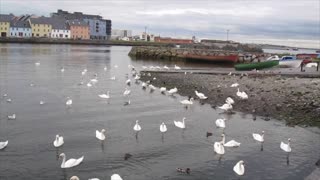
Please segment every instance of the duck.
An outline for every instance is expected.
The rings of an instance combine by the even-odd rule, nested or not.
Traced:
[[[228,97],[225,102],[229,104],[234,104],[234,100],[230,97]]]
[[[134,130],[134,131],[138,132],[141,131],[142,128],[141,127],[139,124],[139,120],[136,120],[136,123],[133,128]]]
[[[71,168],[77,166],[83,161],[84,157],[84,156],[81,157],[77,159],[70,159],[66,161],[66,157],[65,153],[62,153],[58,156],[61,158],[63,158],[61,166],[61,168],[65,169],[66,168]]]
[[[58,134],[57,134],[55,139],[53,143],[54,147],[59,148],[57,147],[61,147],[64,143],[64,138]]]
[[[109,91],[107,91],[107,94],[102,94],[98,95],[99,97],[105,99],[109,99],[110,98]]]
[[[8,143],[8,139],[7,141],[1,142],[0,143],[0,150],[1,150],[7,147]]]
[[[195,93],[199,98],[199,99],[203,100],[208,98],[208,97],[204,95],[204,94],[197,91],[195,91]]]
[[[175,88],[173,88],[166,92],[168,92],[168,94],[172,95],[178,92],[178,90],[175,86]]]
[[[184,129],[186,128],[185,123],[186,118],[184,116],[182,120],[183,121],[174,121],[174,125],[179,128]]]
[[[223,146],[228,147],[239,147],[241,143],[238,142],[234,140],[231,140],[227,142],[225,142],[225,134],[220,135],[222,136],[222,141],[221,141],[223,145]]]
[[[264,142],[264,133],[265,133],[263,130],[261,135],[257,133],[252,133],[252,135],[254,139],[255,140],[262,143]]]
[[[174,64],[174,69],[178,70],[182,70],[181,69],[179,66],[175,65]]]
[[[166,87],[161,87],[160,90],[160,91],[163,95],[166,91]]]
[[[180,101],[181,104],[186,105],[192,105],[193,103],[193,98],[188,99],[190,100],[184,100]]]
[[[231,104],[227,103],[223,104],[224,105],[217,107],[219,108],[226,111],[232,110],[232,108],[233,108]]]
[[[244,175],[245,171],[244,162],[245,161],[241,160],[237,163],[236,164],[233,168],[233,170],[236,174],[240,176]]]
[[[216,153],[221,155],[225,153],[225,150],[223,144],[220,142],[215,142],[214,145],[214,152],[216,152]]]
[[[102,129],[101,132],[97,130],[96,131],[96,138],[102,141],[106,140],[105,139],[105,129]]]
[[[68,106],[71,106],[73,102],[71,101],[73,100],[68,97],[67,99],[68,99],[66,102],[67,107]]]
[[[238,83],[234,83],[229,87],[238,87],[240,85]]]
[[[16,114],[11,114],[13,115],[8,115],[8,120],[15,120],[16,118]]]
[[[123,94],[125,96],[129,96],[131,92],[130,90],[126,88]]]
[[[289,137],[288,142],[287,144],[283,142],[280,143],[280,148],[284,151],[288,153],[290,153],[292,150],[290,144],[291,139]]]
[[[111,180],[123,180],[119,174],[114,174],[111,176]]]
[[[225,123],[226,119],[217,119],[215,122],[216,126],[219,128],[225,128],[226,127]]]
[[[160,132],[161,132],[163,133],[167,131],[167,128],[164,122],[162,122],[162,124],[160,126]]]

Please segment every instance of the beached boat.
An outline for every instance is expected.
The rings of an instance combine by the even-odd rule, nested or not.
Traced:
[[[270,57],[265,60],[267,61],[278,60],[279,62],[280,58],[277,56],[279,55],[273,55],[275,56],[270,56]]]
[[[270,60],[268,61],[252,63],[249,63],[237,64],[234,66],[236,70],[241,71],[251,70],[255,69],[258,70],[268,68],[270,68],[279,64],[279,60],[272,60],[270,61]]]
[[[279,64],[280,67],[297,68],[300,67],[301,63],[302,63],[303,59],[297,59],[293,56],[284,56],[280,59]]]
[[[193,60],[212,61],[210,62],[222,62],[233,63],[237,62],[238,58],[238,55],[218,55],[210,56],[194,55],[189,54],[185,56],[186,59]]]

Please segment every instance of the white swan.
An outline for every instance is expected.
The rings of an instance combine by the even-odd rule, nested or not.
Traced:
[[[64,143],[64,139],[61,135],[60,137],[57,133],[56,138],[53,143],[54,147],[59,148],[57,147],[61,147]]]
[[[226,127],[225,123],[226,119],[217,119],[215,122],[216,126],[219,128],[225,128]]]
[[[94,84],[98,82],[99,81],[95,78],[89,80]]]
[[[92,87],[92,85],[89,81],[87,84],[87,87]]]
[[[263,130],[261,135],[257,133],[252,133],[252,135],[254,139],[255,140],[259,142],[264,142],[264,132]]]
[[[167,92],[171,95],[172,95],[178,92],[178,90],[175,86],[175,88],[173,88],[168,91]]]
[[[13,115],[8,115],[8,120],[15,120],[16,118],[16,114],[11,114]]]
[[[153,91],[156,90],[156,87],[151,84],[147,86],[151,89],[149,90]]]
[[[291,139],[289,137],[288,142],[286,145],[284,142],[281,142],[280,147],[283,151],[288,152],[288,153],[292,151],[290,144]]]
[[[180,101],[181,104],[186,105],[192,105],[193,103],[193,98],[188,99],[190,100],[184,100]]]
[[[129,96],[131,92],[130,90],[126,88],[123,94],[125,96]]]
[[[102,94],[98,95],[99,97],[105,99],[109,99],[110,98],[109,91],[107,91],[107,94]]]
[[[60,70],[62,71],[60,72],[64,72],[65,70],[63,66]]]
[[[224,134],[220,135],[222,136],[222,141],[221,141],[224,146],[227,147],[239,147],[241,143],[238,142],[234,140],[231,140],[227,142],[225,142],[225,135]]]
[[[73,102],[71,101],[73,100],[68,97],[68,101],[67,99],[66,104],[67,106],[71,106]]]
[[[160,132],[161,132],[163,133],[167,131],[167,128],[164,122],[162,122],[162,124],[160,126]]]
[[[195,94],[200,98],[198,99],[202,99],[203,100],[208,98],[208,97],[204,95],[204,94],[197,91],[195,91]]]
[[[4,142],[0,142],[0,150],[5,148],[8,144],[8,140]]]
[[[142,128],[141,127],[139,124],[139,122],[140,121],[136,120],[136,123],[133,128],[135,132],[136,131],[138,131],[136,132],[141,131]]]
[[[243,91],[244,92],[240,92],[239,87],[237,92],[236,95],[242,99],[248,99],[248,95]]]
[[[123,180],[120,176],[119,174],[114,174],[111,176],[111,180]]]
[[[175,64],[174,69],[179,70],[180,70],[182,69],[178,66],[176,65]]]
[[[224,105],[217,107],[219,108],[226,111],[232,110],[232,108],[233,108],[231,104],[227,103],[224,104]]]
[[[130,85],[131,84],[131,80],[129,79],[127,79],[126,82],[127,85]]]
[[[97,130],[96,131],[96,138],[102,141],[106,140],[105,139],[105,129],[102,129],[101,132]]]
[[[183,117],[182,122],[180,121],[174,121],[175,126],[182,129],[185,129],[186,125],[185,127],[185,119],[187,118]]]
[[[214,152],[218,153],[216,154],[221,154],[221,155],[225,153],[225,150],[223,144],[220,142],[215,142],[214,145]]]
[[[73,176],[69,179],[72,180],[80,180],[78,176]]]
[[[161,87],[160,90],[161,93],[165,93],[166,89],[166,87]]]
[[[9,98],[5,101],[10,102],[11,102],[13,101]]]
[[[147,83],[143,82],[142,84],[142,88],[146,88],[147,87]]]
[[[230,97],[229,96],[226,100],[226,103],[230,104],[234,104],[234,100]]]
[[[78,165],[83,161],[84,157],[84,156],[81,157],[77,159],[70,159],[66,161],[66,155],[63,153],[61,153],[59,157],[62,157],[63,158],[61,166],[61,168],[70,168],[74,167]]]
[[[135,75],[134,79],[137,80],[141,79],[140,78],[140,76],[139,75]]]
[[[237,83],[235,83],[230,86],[231,87],[238,87],[240,85]]]
[[[233,168],[234,172],[237,174],[241,176],[244,175],[245,169],[244,165],[244,161],[242,160],[240,160]]]
[[[165,66],[163,66],[164,69],[169,70],[169,67]]]

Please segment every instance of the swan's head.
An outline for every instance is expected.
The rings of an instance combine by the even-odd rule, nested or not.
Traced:
[[[104,132],[107,130],[103,129],[101,131],[102,133],[106,133]]]
[[[266,131],[262,131],[262,134],[266,133],[264,132]]]
[[[65,157],[65,153],[62,153],[58,156],[62,158]]]
[[[221,134],[221,137],[225,137],[225,134]]]
[[[69,179],[72,180],[80,180],[79,177],[75,176],[73,176]]]
[[[139,120],[136,120],[136,123],[139,123]]]
[[[291,138],[288,138],[288,142],[292,141],[291,140]]]
[[[190,101],[193,101],[195,99],[192,97],[191,96]]]
[[[59,138],[59,134],[57,134],[56,137],[57,140]]]
[[[163,121],[161,125],[165,125]]]
[[[240,165],[244,165],[244,161],[242,160],[240,161],[239,162]]]
[[[186,116],[185,118],[184,116],[182,120],[185,121],[186,120]]]

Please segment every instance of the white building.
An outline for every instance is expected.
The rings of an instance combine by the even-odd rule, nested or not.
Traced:
[[[24,21],[14,20],[10,22],[10,29],[9,36],[12,37],[27,38],[32,36],[32,32],[31,27],[29,23],[29,21]]]
[[[126,39],[125,37],[129,37],[128,38],[132,37],[132,31],[130,30],[126,30],[112,29],[111,35],[111,39],[121,39],[125,38]]]
[[[143,41],[147,41],[154,42],[154,40],[155,36],[153,34],[145,33],[147,32],[142,32],[140,35],[140,40]]]
[[[70,39],[71,37],[71,32],[67,25],[66,21],[64,19],[60,18],[53,18],[49,20],[51,21],[50,23],[52,26],[51,34],[51,38],[62,39]]]

